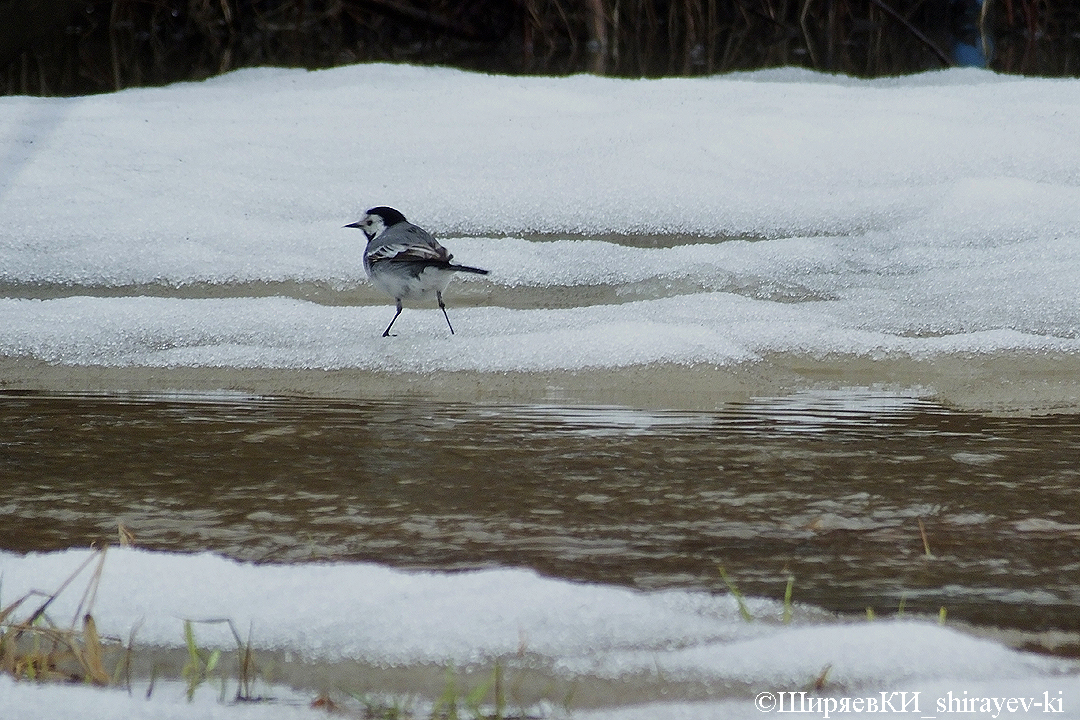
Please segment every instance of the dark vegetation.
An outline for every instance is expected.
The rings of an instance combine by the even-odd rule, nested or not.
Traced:
[[[319,68],[368,60],[436,64],[491,72],[551,74],[586,72],[630,77],[703,74],[786,65],[865,76],[900,74],[953,65],[958,41],[984,50],[988,67],[1003,72],[1060,76],[1080,73],[1080,0],[983,0],[890,0],[0,0],[0,94],[78,94],[204,78],[239,67],[267,65]]]

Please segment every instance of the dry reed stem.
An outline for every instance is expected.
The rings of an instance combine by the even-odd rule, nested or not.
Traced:
[[[928,539],[923,520],[919,517],[918,524],[926,558],[927,557],[933,557],[929,544]]]

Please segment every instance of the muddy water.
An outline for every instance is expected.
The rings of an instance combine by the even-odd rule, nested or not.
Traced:
[[[899,607],[935,613],[944,605],[950,618],[1027,630],[1080,628],[1080,416],[1000,418],[957,412],[921,400],[850,393],[813,394],[730,405],[718,412],[641,411],[611,408],[368,401],[313,401],[241,397],[71,396],[0,393],[0,547],[18,551],[49,550],[112,541],[121,522],[144,548],[216,552],[261,563],[338,559],[373,561],[406,567],[456,569],[522,564],[559,577],[651,588],[674,587],[725,591],[717,567],[723,565],[745,593],[781,598],[789,576],[794,576],[794,599],[843,612],[890,614]]]

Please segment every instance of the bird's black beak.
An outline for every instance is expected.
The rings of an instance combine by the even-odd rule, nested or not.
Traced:
[[[362,221],[358,221],[356,222],[342,227],[347,228],[354,228],[361,229],[362,227]]]

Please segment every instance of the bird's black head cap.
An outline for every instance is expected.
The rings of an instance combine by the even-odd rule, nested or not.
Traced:
[[[382,217],[386,228],[401,222],[406,222],[405,216],[397,210],[393,208],[384,206],[378,206],[370,209],[366,211],[369,215],[373,214]]]

